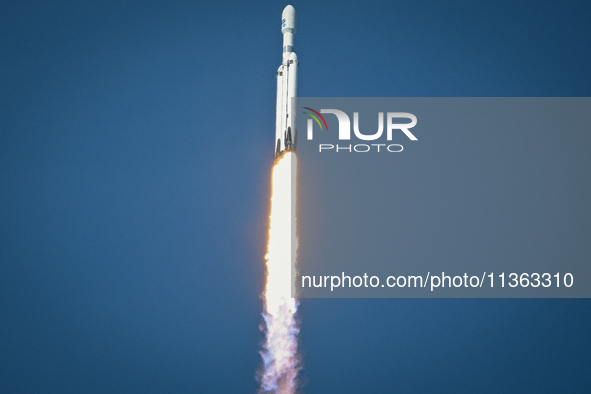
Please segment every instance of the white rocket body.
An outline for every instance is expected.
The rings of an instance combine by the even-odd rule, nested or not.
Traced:
[[[295,126],[296,122],[297,78],[298,61],[297,56],[293,51],[294,36],[296,29],[296,16],[294,7],[289,5],[283,10],[282,17],[283,49],[283,61],[277,72],[277,97],[276,120],[275,155],[276,160],[285,152],[295,150],[297,139],[297,132]]]

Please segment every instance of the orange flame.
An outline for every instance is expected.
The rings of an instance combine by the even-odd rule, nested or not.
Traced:
[[[261,353],[264,363],[264,370],[261,377],[262,391],[280,394],[295,394],[297,383],[297,375],[300,368],[297,352],[297,335],[299,330],[295,317],[298,305],[297,299],[292,297],[292,292],[295,296],[295,283],[291,280],[294,276],[298,245],[296,234],[296,191],[297,159],[294,152],[286,152],[273,167],[270,224],[267,257],[267,280],[264,294],[265,308],[263,315],[266,325],[266,342]]]

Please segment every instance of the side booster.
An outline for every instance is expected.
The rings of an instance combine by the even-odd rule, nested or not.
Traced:
[[[297,132],[295,127],[296,121],[297,81],[298,61],[297,56],[293,50],[294,35],[296,30],[296,16],[294,7],[289,5],[283,10],[281,30],[283,35],[283,61],[277,72],[277,95],[276,118],[275,159],[278,159],[284,152],[295,150],[297,139]]]

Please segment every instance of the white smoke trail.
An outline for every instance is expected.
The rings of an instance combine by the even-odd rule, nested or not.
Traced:
[[[299,329],[294,316],[299,302],[291,296],[295,285],[292,280],[292,273],[295,269],[297,247],[296,226],[296,192],[297,158],[293,152],[287,152],[273,167],[270,225],[268,247],[266,258],[267,266],[267,280],[264,295],[265,307],[263,315],[266,326],[266,341],[261,354],[264,364],[261,379],[261,391],[279,394],[292,394],[296,392],[297,376],[300,366],[297,353],[297,336]]]

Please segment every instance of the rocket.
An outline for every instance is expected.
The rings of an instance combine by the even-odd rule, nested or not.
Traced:
[[[281,29],[283,36],[283,56],[282,63],[277,72],[277,94],[276,117],[275,157],[276,161],[285,151],[295,151],[297,139],[297,132],[295,127],[296,121],[297,76],[298,62],[297,56],[294,51],[294,36],[296,29],[296,16],[294,7],[288,4],[283,11],[282,16]]]

